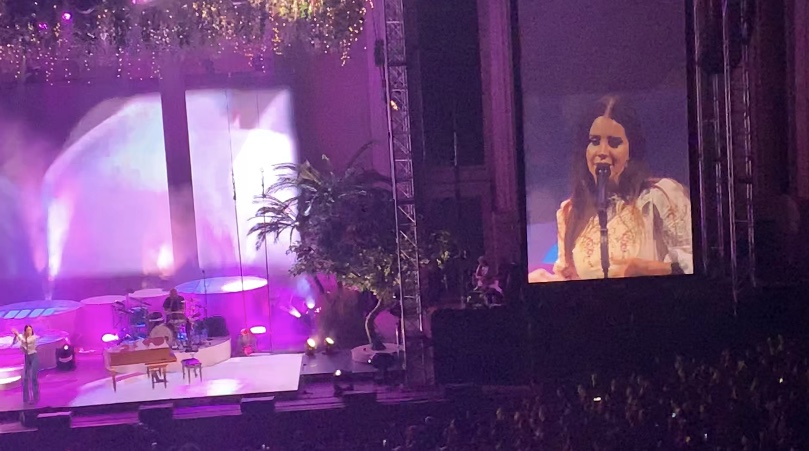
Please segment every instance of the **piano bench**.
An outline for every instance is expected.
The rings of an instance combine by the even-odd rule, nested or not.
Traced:
[[[165,387],[167,387],[167,374],[166,369],[169,363],[156,363],[152,364],[146,364],[147,375],[151,380],[153,390],[156,382],[163,382]]]
[[[189,358],[181,361],[182,371],[184,381],[186,378],[186,372],[188,376],[188,382],[190,385],[192,378],[191,371],[193,371],[194,377],[198,377],[202,381],[202,364],[198,359],[194,358]]]

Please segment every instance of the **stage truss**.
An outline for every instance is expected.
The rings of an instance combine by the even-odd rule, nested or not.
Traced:
[[[384,37],[384,65],[390,158],[396,215],[399,279],[399,300],[401,308],[401,345],[404,349],[404,362],[406,382],[409,386],[421,386],[432,385],[432,377],[425,347],[423,316],[420,294],[417,214],[416,209],[411,134],[404,6],[402,0],[385,0],[384,5],[385,32]]]
[[[701,215],[702,263],[706,274],[730,279],[735,309],[743,297],[756,286],[754,184],[751,115],[750,56],[751,13],[752,3],[747,0],[722,0],[720,11],[710,10],[711,2],[694,1],[694,32],[697,63],[695,84],[698,131],[698,154]],[[721,65],[713,65],[699,60],[712,46],[721,58]],[[711,19],[721,30],[721,34],[710,34]]]

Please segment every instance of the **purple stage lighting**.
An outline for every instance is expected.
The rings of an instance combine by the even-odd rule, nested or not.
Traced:
[[[302,315],[293,305],[289,310],[289,314],[293,316],[293,317],[300,318],[302,317]]]
[[[268,329],[264,326],[254,326],[249,329],[252,334],[257,335],[261,335],[266,333]]]
[[[314,354],[317,348],[317,341],[313,338],[308,338],[306,342],[306,354],[310,356]]]
[[[63,21],[70,21],[72,18],[72,14],[69,12],[65,12],[61,15]]]
[[[334,339],[330,337],[326,337],[324,341],[325,349],[325,353],[329,354],[333,353],[335,350],[336,344]]]

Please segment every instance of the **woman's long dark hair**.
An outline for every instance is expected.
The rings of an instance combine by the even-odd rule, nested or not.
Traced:
[[[587,166],[586,153],[589,142],[589,131],[596,118],[607,115],[624,127],[629,145],[629,160],[620,177],[615,193],[629,205],[633,204],[642,191],[649,186],[649,169],[645,162],[646,148],[645,136],[635,110],[625,99],[616,95],[607,95],[596,102],[586,111],[576,129],[573,147],[573,167],[572,176],[573,186],[570,208],[564,213],[566,227],[564,241],[567,264],[573,265],[572,253],[576,240],[592,217],[596,215],[595,201],[596,193],[595,181]]]

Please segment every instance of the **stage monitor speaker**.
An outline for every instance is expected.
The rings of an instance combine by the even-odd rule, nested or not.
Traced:
[[[355,391],[353,392],[348,392],[343,395],[343,400],[347,408],[348,407],[357,407],[366,408],[375,405],[377,402],[377,393],[372,391],[367,392]]]
[[[71,371],[76,369],[75,352],[73,346],[68,344],[59,347],[55,350],[56,356],[56,369],[62,371]]]
[[[243,415],[258,416],[269,416],[275,413],[275,398],[271,396],[266,397],[244,398],[240,401],[240,410]]]
[[[45,429],[52,430],[66,430],[71,428],[72,424],[72,412],[70,411],[62,412],[40,413],[36,421],[37,427],[41,430]]]
[[[220,316],[213,316],[205,319],[205,325],[208,332],[208,337],[227,337],[230,335],[224,317]]]
[[[166,403],[162,404],[156,404],[141,406],[138,411],[138,418],[141,423],[150,426],[165,425],[173,420],[173,415],[174,407],[172,403]]]
[[[432,326],[434,350],[433,361],[436,383],[443,384],[520,385],[529,382],[532,363],[529,344],[528,321],[525,312],[519,308],[506,306],[497,308],[460,310],[452,309],[438,310],[432,316]]]

